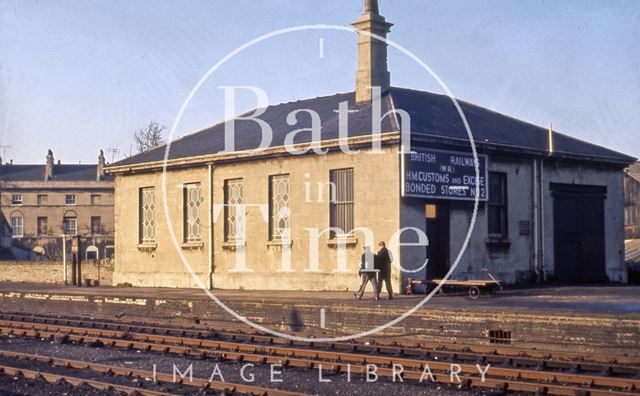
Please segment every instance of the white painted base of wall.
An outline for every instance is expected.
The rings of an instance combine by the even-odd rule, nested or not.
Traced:
[[[306,273],[302,274],[295,272],[291,273],[276,273],[272,274],[256,273],[241,273],[213,274],[213,289],[236,290],[272,290],[295,291],[343,291],[356,292],[362,279],[356,273],[348,274]],[[183,272],[175,273],[158,273],[152,274],[144,272],[115,272],[113,278],[113,285],[128,283],[135,287],[199,288],[198,282],[188,273]],[[393,290],[396,294],[401,292],[399,280],[395,276],[392,280],[393,284]],[[206,285],[207,274],[197,273],[196,275]],[[372,288],[368,284],[366,292],[372,292]]]
[[[137,272],[114,272],[113,277],[113,286],[125,284],[130,284],[135,287],[156,287],[179,288],[200,288],[196,280],[188,273],[181,272],[179,273],[159,273]],[[202,281],[205,286],[207,285],[207,274],[196,273],[196,276]]]

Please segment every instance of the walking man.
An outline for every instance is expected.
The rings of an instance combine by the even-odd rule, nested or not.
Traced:
[[[393,294],[391,280],[391,262],[392,262],[390,254],[386,246],[385,242],[382,241],[378,244],[380,248],[376,256],[376,268],[379,269],[378,276],[378,284],[379,292],[383,291],[382,290],[382,283],[385,283],[386,290],[388,294],[388,298],[390,301],[393,297]]]
[[[362,281],[358,291],[354,294],[357,299],[362,299],[365,290],[368,283],[371,282],[373,288],[374,296],[374,300],[379,301],[379,290],[376,278],[377,271],[374,266],[375,255],[368,246],[364,248],[364,252],[361,257],[361,266],[359,272]]]

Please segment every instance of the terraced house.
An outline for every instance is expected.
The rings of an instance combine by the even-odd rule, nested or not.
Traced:
[[[330,290],[355,290],[360,281],[356,275],[364,248],[387,240],[394,257],[393,276],[394,288],[401,291],[408,279],[437,279],[452,271],[453,277],[464,279],[486,277],[488,272],[508,283],[626,281],[624,262],[624,168],[634,161],[632,157],[465,102],[459,102],[472,130],[479,154],[477,171],[466,129],[451,99],[444,95],[391,86],[386,43],[366,33],[386,37],[392,25],[380,15],[377,1],[367,1],[364,14],[353,24],[360,30],[355,91],[269,106],[258,117],[261,123],[243,118],[224,122],[172,142],[164,175],[165,146],[114,163],[107,171],[115,176],[116,265],[114,283],[127,282],[137,286],[205,287],[233,289]],[[313,117],[291,117],[301,111],[317,115],[322,122],[319,136],[313,136]],[[261,124],[269,124],[273,133],[269,146],[256,151],[263,137]],[[477,220],[472,228],[465,253],[458,256],[473,221],[475,199],[478,203]],[[234,124],[234,150],[228,150],[228,125]],[[293,145],[299,151],[294,154],[286,147]]]
[[[42,258],[51,259],[60,259],[62,254],[62,236],[81,236],[82,259],[100,259],[114,254],[114,228],[113,219],[114,197],[114,180],[110,175],[105,174],[105,159],[101,150],[97,164],[64,164],[55,162],[53,153],[50,149],[46,156],[44,164],[26,164],[0,163],[0,219],[2,223],[0,239],[3,259],[14,259],[25,260]]]

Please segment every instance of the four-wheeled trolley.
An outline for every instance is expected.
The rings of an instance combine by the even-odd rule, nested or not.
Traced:
[[[422,285],[426,285],[425,293],[427,294],[439,285],[442,285],[439,290],[439,294],[445,294],[447,290],[456,289],[460,289],[467,290],[469,297],[476,300],[482,293],[486,293],[493,294],[497,289],[502,289],[501,282],[495,279],[489,280],[444,280],[440,279],[426,280],[417,280],[409,278],[407,285],[407,294],[414,294],[413,286]]]

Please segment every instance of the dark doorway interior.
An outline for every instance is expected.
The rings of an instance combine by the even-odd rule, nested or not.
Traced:
[[[426,227],[426,232],[429,239],[429,245],[427,248],[427,257],[429,260],[427,267],[427,279],[440,279],[446,275],[449,270],[449,247],[450,242],[449,219],[449,206],[447,202],[433,202],[427,203],[425,207]]]
[[[557,281],[565,283],[578,283],[606,281],[604,211],[604,204],[606,196],[606,188],[602,187],[583,186],[552,184],[554,211],[554,273]]]

